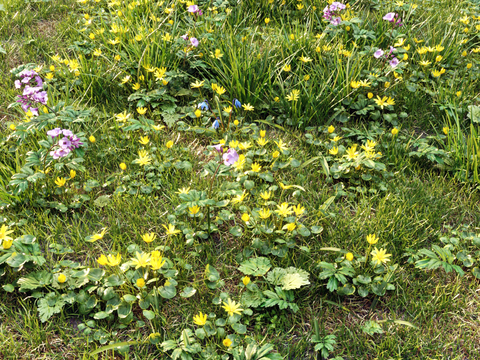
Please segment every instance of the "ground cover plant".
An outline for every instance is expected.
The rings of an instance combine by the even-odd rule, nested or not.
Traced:
[[[0,127],[0,353],[4,358],[273,359],[340,359],[475,358],[480,350],[478,313],[480,270],[479,122],[480,8],[479,1],[271,1],[45,0],[0,1],[0,66],[1,70]]]

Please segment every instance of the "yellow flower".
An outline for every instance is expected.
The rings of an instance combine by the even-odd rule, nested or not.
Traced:
[[[2,242],[3,249],[7,250],[8,249],[12,246],[13,240],[11,239],[7,240],[5,238]]]
[[[290,223],[285,225],[284,225],[282,229],[285,229],[289,231],[293,231],[296,227],[296,224],[294,223]]]
[[[299,204],[297,206],[293,206],[292,209],[294,212],[296,216],[300,216],[301,215],[305,212],[305,208]]]
[[[264,208],[258,212],[259,215],[261,219],[268,219],[271,215],[271,213],[269,209],[265,208]]]
[[[198,88],[203,87],[205,81],[204,80],[202,81],[198,81],[198,80],[194,83],[192,83],[190,84],[191,88]]]
[[[329,134],[330,132],[330,134],[333,133],[335,131],[335,127],[332,125],[330,125],[327,130]]]
[[[194,113],[197,118],[199,118],[201,115],[201,110],[200,109],[196,109]]]
[[[396,135],[397,135],[399,130],[397,128],[393,128],[391,131],[391,134],[395,136]]]
[[[248,193],[246,193],[246,190],[244,190],[241,195],[238,195],[233,198],[231,202],[234,204],[240,203],[244,201],[247,196],[248,198]]]
[[[368,99],[372,99],[374,95],[372,94],[374,93],[369,92],[367,95]]]
[[[286,99],[289,101],[297,101],[299,98],[300,94],[300,90],[295,89],[291,91],[289,95],[286,96]]]
[[[241,311],[243,311],[244,310],[240,308],[241,305],[236,303],[234,300],[233,302],[230,298],[226,301],[228,302],[223,302],[224,306],[222,306],[228,314],[229,316],[233,316],[235,314],[241,315]]]
[[[173,141],[169,141],[166,143],[166,147],[169,149],[172,148],[173,144],[174,145]]]
[[[349,160],[353,160],[358,156],[358,152],[356,152],[357,145],[352,145],[346,152],[348,153],[344,156]]]
[[[11,123],[13,124],[10,124],[9,128],[11,129],[9,130],[15,131],[16,129],[16,128],[15,124]]]
[[[112,266],[112,267],[115,266],[119,265],[121,261],[121,255],[119,252],[116,256],[112,255],[111,254],[107,256],[107,265]]]
[[[331,147],[333,148],[329,150],[329,154],[333,155],[337,155],[338,153],[338,147]]]
[[[405,61],[409,59],[407,58],[409,58],[407,53],[406,52],[403,56],[403,60]]]
[[[253,111],[254,109],[254,107],[249,103],[247,104],[242,104],[242,108],[243,107],[245,111]]]
[[[457,91],[456,94],[457,97],[460,97],[462,95],[462,91]]]
[[[270,191],[266,191],[264,192],[259,194],[262,199],[266,200],[270,199],[272,193]]]
[[[384,87],[386,88],[390,87],[391,83],[387,81],[387,82],[384,83]]]
[[[234,120],[234,125],[237,126],[239,125],[239,121],[237,120],[238,119]]]
[[[210,57],[211,56],[213,58],[219,59],[224,56],[222,55],[224,54],[222,54],[220,49],[216,49],[214,53],[211,53]]]
[[[235,140],[233,140],[229,142],[229,147],[232,148],[237,148],[239,145],[239,141]]]
[[[164,260],[159,251],[155,250],[156,251],[152,251],[150,255],[150,265],[152,270],[158,270],[165,264],[166,260]]]
[[[76,171],[72,169],[71,171],[70,169],[70,180],[74,178],[75,178],[76,174]]]
[[[120,165],[119,166],[122,171],[125,171],[127,167],[125,163],[120,163]]]
[[[394,105],[395,103],[393,99],[389,97],[385,96],[382,98],[381,99],[378,95],[377,98],[378,99],[374,99],[375,103],[383,109],[386,106],[390,105]]]
[[[395,44],[393,45],[396,47],[400,47],[404,45],[406,39],[402,38],[399,38]]]
[[[139,107],[138,109],[137,107],[137,111],[140,115],[144,115],[147,111],[147,108],[143,107]]]
[[[375,234],[371,234],[367,235],[366,239],[369,244],[372,245],[376,244],[378,242],[379,238],[377,238]]]
[[[437,70],[433,70],[431,73],[433,77],[440,77],[442,73],[441,71]]]
[[[295,39],[295,35],[294,34],[290,34],[289,37],[292,41]]]
[[[443,58],[441,55],[437,55],[435,59],[436,62],[440,62]]]
[[[50,80],[54,78],[54,74],[52,73],[47,73],[46,75],[46,79]]]
[[[427,60],[422,60],[424,61],[420,61],[419,64],[419,65],[424,66],[425,66],[425,67],[430,65],[431,63],[431,62]]]
[[[9,227],[4,224],[0,229],[0,240],[4,241],[7,240],[11,240],[12,238],[8,236],[7,235],[14,232],[13,230],[8,230]]]
[[[274,159],[279,157],[280,154],[279,151],[274,151],[272,154],[272,156]]]
[[[350,252],[345,255],[346,260],[351,261],[352,261],[354,257],[352,253],[350,253]]]
[[[266,130],[260,130],[260,137],[264,138],[266,135]]]
[[[375,249],[371,252],[372,258],[372,262],[373,260],[376,264],[376,266],[380,265],[381,264],[386,264],[386,263],[391,260],[387,258],[391,256],[391,254],[387,254],[385,249],[380,249],[379,251],[377,248],[373,248]]]
[[[174,235],[180,233],[181,233],[181,231],[174,228],[176,227],[172,224],[168,224],[168,228],[167,226],[162,224],[163,227],[165,228],[167,236],[168,235]]]
[[[135,268],[135,269],[146,267],[149,265],[150,259],[150,255],[147,253],[142,253],[136,252],[135,257],[130,259],[133,266],[134,264]]]
[[[449,131],[449,128],[447,127],[443,127],[443,129],[442,130],[445,135],[448,135]]]
[[[244,213],[241,218],[244,222],[248,222],[250,219],[250,217],[248,213]]]
[[[91,143],[95,143],[96,140],[94,136],[92,134],[89,138],[89,140]]]
[[[251,281],[250,277],[246,276],[245,275],[242,279],[243,284],[246,286],[251,282]]]
[[[232,106],[228,106],[228,107],[223,108],[223,112],[224,111],[228,113],[232,112]]]
[[[65,283],[67,278],[66,279],[66,275],[65,275],[62,273],[58,275],[57,280],[58,283]]]
[[[216,87],[215,91],[216,91],[218,95],[221,95],[225,93],[226,91],[226,89],[222,86],[218,86],[220,87]]]
[[[153,242],[155,240],[156,236],[156,234],[152,233],[145,233],[147,234],[142,235],[142,239],[147,243]]]
[[[356,89],[360,87],[360,82],[356,81],[351,81],[350,86],[354,89]]]
[[[467,69],[471,69],[473,65],[471,64],[473,63],[468,63],[466,67]]]
[[[289,64],[285,64],[283,68],[281,69],[286,72],[290,72],[291,70],[291,65]]]
[[[66,183],[67,180],[65,178],[61,177],[57,177],[56,181],[55,179],[55,184],[59,187],[63,187]]]
[[[288,150],[288,148],[287,148],[285,143],[280,139],[278,142],[274,141],[277,146],[282,153],[286,150]]]
[[[135,90],[139,90],[141,86],[139,83],[134,83],[136,84],[132,85],[132,89]]]
[[[102,229],[101,233],[92,235],[88,241],[91,242],[97,241],[103,239],[103,238],[106,233],[108,229],[107,227],[106,227]]]
[[[265,20],[265,24],[267,24],[271,21],[270,20],[269,18],[265,18],[264,22]]]
[[[184,188],[186,187],[179,189],[178,190],[178,191],[174,193],[179,194],[188,194],[190,190],[190,187]]]
[[[206,324],[207,320],[207,315],[202,313],[203,312],[199,312],[199,314],[195,315],[193,318],[194,325],[195,324],[199,326],[203,326]]]
[[[139,288],[143,288],[145,285],[145,280],[143,278],[139,278],[136,280],[136,284]]]
[[[251,170],[254,172],[259,172],[261,170],[261,166],[257,163],[253,163],[252,166]]]
[[[226,347],[230,347],[232,345],[232,341],[228,338],[225,338],[222,343],[224,343],[222,344]]]
[[[105,265],[108,263],[108,260],[106,256],[102,254],[97,260],[97,261],[99,264],[104,266]]]
[[[192,207],[188,207],[188,211],[189,209],[190,214],[195,215],[200,212],[200,207],[197,205],[196,205]]]
[[[283,217],[285,217],[289,215],[293,212],[291,207],[288,205],[289,204],[285,202],[280,205],[277,205],[277,210],[274,211],[279,215]]]
[[[147,145],[148,144],[150,140],[148,136],[143,136],[145,137],[140,137],[139,143],[143,145]]]

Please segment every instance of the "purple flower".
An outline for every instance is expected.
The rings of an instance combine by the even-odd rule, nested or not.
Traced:
[[[238,161],[239,157],[238,153],[232,148],[230,148],[223,156],[224,164],[228,166],[230,166],[234,164],[234,163]]]
[[[384,51],[382,49],[378,49],[374,54],[374,57],[378,59],[379,58],[384,55]]]
[[[395,51],[397,51],[395,50],[397,49],[392,46],[390,46],[390,54],[391,54]]]
[[[394,68],[399,64],[399,60],[395,57],[393,57],[393,58],[389,63],[392,68]]]
[[[56,137],[62,133],[62,129],[60,128],[57,128],[47,131],[47,135],[52,136],[50,137],[54,138]]]
[[[331,20],[331,25],[336,26],[340,25],[342,21],[340,17],[336,17]]]
[[[196,5],[193,5],[189,6],[187,11],[191,13],[198,13],[200,10],[198,6]]]
[[[198,47],[199,43],[199,41],[195,38],[191,38],[190,41],[192,45],[192,46],[197,47]]]
[[[67,129],[63,129],[62,132],[64,136],[68,136],[69,137],[73,136],[73,135],[72,131],[71,131]]]
[[[397,15],[393,12],[389,13],[388,13],[382,18],[385,20],[390,21],[388,22],[393,22],[395,18],[395,15]]]
[[[50,154],[54,159],[58,159],[58,158],[67,156],[71,151],[71,150],[67,148],[68,149],[59,148],[61,149],[54,150],[56,151],[51,151]]]
[[[16,89],[20,89],[22,85],[21,84],[20,80],[15,80],[15,87]]]
[[[218,144],[213,146],[215,149],[219,154],[223,154],[223,144]]]
[[[188,34],[184,34],[186,35],[182,35],[181,38],[186,41],[190,38],[189,37]]]
[[[72,144],[71,143],[70,139],[66,137],[63,137],[58,143],[59,146],[64,149],[70,148]]]

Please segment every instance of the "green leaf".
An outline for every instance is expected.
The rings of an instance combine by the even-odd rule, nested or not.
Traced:
[[[109,287],[113,287],[123,285],[125,281],[121,279],[118,275],[110,275],[106,280],[105,285]]]
[[[20,291],[28,290],[32,290],[50,285],[52,283],[53,277],[52,273],[44,270],[40,271],[31,273],[24,277],[19,279],[18,283],[20,286]]]
[[[43,298],[38,301],[38,310],[41,322],[46,322],[53,314],[60,313],[62,309],[65,304],[65,302],[62,297],[62,295],[51,292]]]
[[[192,296],[196,293],[197,290],[195,288],[191,287],[187,287],[183,289],[183,290],[180,294],[180,296],[184,298],[188,298]]]
[[[125,318],[131,313],[132,309],[132,304],[125,301],[121,301],[123,302],[121,303],[117,310],[118,316],[120,319]]]
[[[111,200],[109,195],[103,195],[101,196],[99,196],[94,202],[94,206],[102,208],[109,204]]]
[[[158,289],[159,294],[164,298],[169,299],[173,298],[176,294],[176,287],[171,285],[167,285],[169,286],[163,286]]]
[[[11,284],[7,284],[5,285],[4,285],[1,287],[5,290],[3,291],[9,292],[13,292],[14,290],[14,286]]]
[[[153,320],[155,317],[155,313],[153,311],[147,310],[143,310],[143,315],[149,320]]]
[[[263,257],[259,257],[257,258],[250,259],[241,263],[241,265],[238,269],[243,273],[247,275],[259,276],[263,276],[268,272],[271,267],[270,259]]]
[[[237,322],[233,324],[232,323],[232,328],[236,333],[241,334],[239,335],[245,334],[247,329],[245,325]]]
[[[472,270],[472,275],[473,275],[478,279],[480,279],[480,268],[476,267],[475,266]]]
[[[233,235],[237,237],[243,236],[242,235],[242,228],[238,226],[236,226],[231,228],[230,228],[229,232]]]
[[[101,312],[97,312],[94,316],[94,319],[100,320],[101,319],[107,318],[110,315],[106,312],[102,311]]]

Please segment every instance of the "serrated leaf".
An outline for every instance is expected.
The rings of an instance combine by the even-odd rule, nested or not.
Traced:
[[[60,313],[62,309],[65,304],[65,302],[60,294],[58,295],[53,292],[51,292],[43,298],[38,301],[38,310],[41,322],[46,322],[53,314]]]
[[[252,258],[241,263],[241,265],[238,269],[243,273],[247,275],[259,276],[263,276],[268,272],[271,267],[270,259],[263,257]]]

